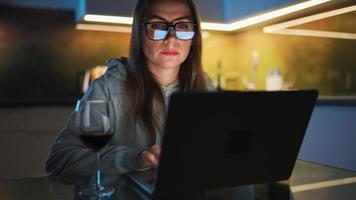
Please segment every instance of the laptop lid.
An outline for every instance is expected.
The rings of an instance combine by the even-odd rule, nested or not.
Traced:
[[[162,152],[158,169],[157,179],[153,196],[162,196],[174,194],[184,194],[197,191],[243,185],[254,184],[273,181],[285,180],[290,177],[318,95],[316,89],[299,91],[276,91],[198,93],[176,93],[171,96],[166,120],[162,145]]]

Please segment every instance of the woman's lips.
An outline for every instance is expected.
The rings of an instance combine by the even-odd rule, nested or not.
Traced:
[[[168,51],[163,51],[161,52],[164,56],[165,55],[171,56],[178,55],[178,52],[176,51],[166,50]]]

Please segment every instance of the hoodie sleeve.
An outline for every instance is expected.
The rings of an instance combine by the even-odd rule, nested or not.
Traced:
[[[58,136],[54,144],[51,146],[49,155],[46,164],[46,173],[49,175],[73,175],[88,176],[93,175],[96,168],[96,157],[95,153],[85,146],[75,135],[74,129],[75,127],[74,119],[77,111],[73,111],[69,118],[65,127]],[[123,145],[108,145],[100,151],[100,167],[104,174],[111,175],[120,175],[128,171],[138,170],[136,164],[136,158],[138,154],[142,149],[138,149]],[[109,90],[106,88],[103,80],[100,78],[94,81],[87,93],[83,96],[82,100],[91,99],[110,99]],[[116,108],[114,112],[118,112]],[[119,133],[117,130],[115,134]]]

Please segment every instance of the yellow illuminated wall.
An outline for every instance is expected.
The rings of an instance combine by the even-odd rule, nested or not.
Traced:
[[[323,38],[266,34],[261,31],[261,28],[254,29],[233,34],[211,33],[209,37],[204,40],[203,62],[206,70],[211,77],[216,79],[216,74],[217,62],[221,60],[223,81],[222,85],[229,89],[244,89],[244,83],[247,79],[251,79],[252,67],[252,51],[258,51],[258,61],[256,75],[257,89],[265,89],[265,82],[268,71],[272,68],[278,67],[284,80],[285,87],[301,89],[312,88],[316,88],[320,90],[321,94],[328,95],[352,95],[356,94],[356,57],[354,51],[356,48],[356,40],[333,39]],[[237,84],[226,84],[225,82],[229,77],[233,77],[237,79]],[[353,23],[356,28],[356,19]]]

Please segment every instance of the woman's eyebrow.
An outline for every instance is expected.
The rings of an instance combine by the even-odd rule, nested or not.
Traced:
[[[168,21],[164,18],[160,16],[156,15],[153,15],[149,17],[148,20],[157,19],[167,22]],[[192,17],[188,15],[186,16],[182,16],[177,18],[172,21],[175,21],[181,20],[183,19],[192,20]]]

